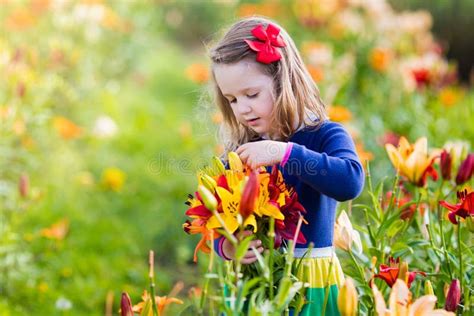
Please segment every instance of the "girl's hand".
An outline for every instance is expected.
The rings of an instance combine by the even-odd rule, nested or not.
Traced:
[[[251,247],[256,248],[259,253],[263,253],[263,249],[261,240],[252,240],[249,245],[249,249],[248,250],[241,261],[242,264],[250,264],[256,261],[257,257]],[[222,251],[225,257],[234,260],[235,258],[235,248],[229,240],[225,239],[222,245]],[[250,231],[245,231],[240,236],[245,237],[250,235],[253,233]]]
[[[281,162],[285,154],[288,143],[284,142],[275,141],[269,140],[262,140],[264,141],[250,142],[240,146],[236,151],[242,161],[253,169],[257,169],[261,166],[268,166],[276,164]]]

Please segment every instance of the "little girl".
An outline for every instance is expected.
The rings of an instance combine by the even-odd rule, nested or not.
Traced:
[[[215,90],[215,98],[224,119],[221,130],[226,152],[236,151],[244,163],[253,168],[278,164],[287,184],[295,189],[301,203],[305,208],[308,225],[303,225],[302,230],[308,243],[296,246],[295,257],[303,257],[310,242],[314,243],[314,248],[305,256],[299,276],[301,280],[310,283],[310,288],[306,290],[307,302],[301,315],[321,315],[325,296],[325,287],[329,284],[329,294],[326,306],[326,315],[339,315],[337,304],[338,287],[344,282],[344,276],[333,246],[333,232],[337,201],[344,201],[356,198],[363,189],[364,173],[351,138],[342,126],[329,120],[317,87],[311,78],[293,41],[283,28],[265,18],[251,17],[239,21],[232,26],[223,37],[210,51],[212,66],[212,80]],[[215,247],[220,256],[227,260],[235,258],[232,244],[223,237],[215,241]],[[248,264],[257,260],[255,253],[249,250],[241,262]],[[255,240],[250,245],[263,252],[261,240]]]

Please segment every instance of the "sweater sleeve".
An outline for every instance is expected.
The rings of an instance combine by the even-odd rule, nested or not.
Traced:
[[[290,175],[296,176],[302,181],[321,193],[339,201],[343,201],[356,198],[362,191],[364,184],[364,171],[356,152],[354,143],[350,136],[340,124],[330,122],[325,126],[321,127],[320,152],[318,152],[301,144],[294,143],[288,160],[283,169]]]

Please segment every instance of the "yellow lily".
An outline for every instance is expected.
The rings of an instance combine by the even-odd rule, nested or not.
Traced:
[[[240,158],[237,153],[233,152],[229,152],[228,157],[229,164],[230,170],[237,172],[243,172],[243,164]]]
[[[434,310],[437,298],[433,295],[424,295],[412,303],[412,295],[405,282],[400,279],[398,279],[393,286],[389,299],[389,307],[388,309],[381,293],[378,289],[374,282],[372,285],[372,289],[374,297],[376,314],[380,316],[454,316],[454,313],[439,309]]]
[[[220,199],[221,199],[223,212],[219,214],[225,224],[226,228],[232,233],[233,233],[238,229],[239,225],[238,216],[240,216],[239,209],[241,198],[241,192],[239,187],[231,187],[231,191],[229,191],[224,188],[220,187],[216,187],[216,191]],[[206,225],[208,229],[212,229],[222,227],[215,215],[213,215],[208,221]],[[244,226],[251,225],[255,233],[257,229],[257,225],[255,217],[252,213],[245,220],[243,224]]]
[[[357,312],[358,298],[358,294],[352,279],[347,277],[344,284],[340,289],[337,304],[340,312],[342,316],[355,316]]]
[[[268,190],[268,186],[270,179],[269,174],[259,174],[260,189],[260,193],[256,204],[256,208],[254,212],[261,217],[265,215],[271,217],[276,218],[274,219],[284,220],[284,216],[276,205],[270,202],[270,195]]]
[[[428,154],[428,145],[426,137],[419,138],[412,146],[405,137],[401,137],[397,148],[391,144],[386,144],[385,147],[391,161],[394,166],[402,176],[406,177],[409,181],[418,186],[424,186],[426,182],[426,178],[429,174],[435,181],[437,178],[436,170],[432,166],[434,159],[440,153],[437,151]]]

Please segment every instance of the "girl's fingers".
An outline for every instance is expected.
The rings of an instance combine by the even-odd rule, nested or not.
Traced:
[[[256,261],[258,259],[255,257],[251,259],[242,259],[241,262],[243,264],[250,264]]]
[[[235,152],[240,156],[241,153],[245,150],[246,146],[245,146],[246,144],[239,146],[236,150]]]
[[[243,264],[250,264],[256,261],[257,261],[257,257],[254,251],[252,250],[250,251],[248,251],[242,259],[241,262]],[[258,247],[257,250],[260,254],[261,253],[264,251],[264,248],[262,247]]]
[[[262,243],[261,240],[254,240],[250,242],[249,246],[249,250],[252,248],[250,247],[254,247],[256,248],[260,246],[261,246]]]
[[[244,256],[244,259],[249,259],[255,257],[257,257],[254,251],[253,250],[249,250]],[[260,253],[262,253],[264,249],[263,247],[259,247],[255,249]]]
[[[244,152],[243,151],[240,155],[239,153],[239,156],[243,163],[246,164],[248,160],[249,156],[248,153]]]

